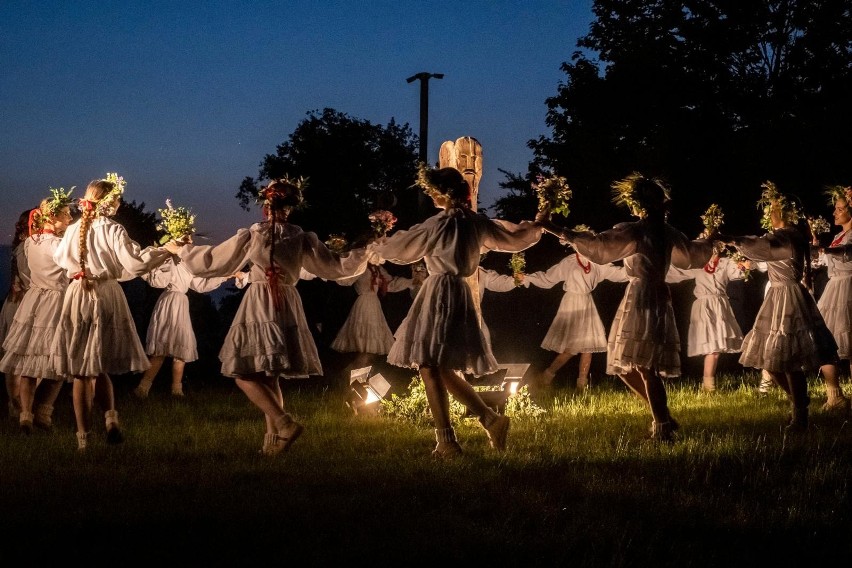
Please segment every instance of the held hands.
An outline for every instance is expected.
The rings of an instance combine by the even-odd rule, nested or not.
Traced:
[[[185,243],[173,240],[165,244],[162,248],[175,255],[178,255],[181,248]]]

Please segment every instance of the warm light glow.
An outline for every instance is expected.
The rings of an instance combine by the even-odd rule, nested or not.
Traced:
[[[367,396],[364,402],[364,406],[378,401],[382,399],[372,388],[368,387],[366,388]]]
[[[510,395],[514,395],[518,392],[520,384],[520,381],[512,381],[508,383],[507,384],[507,389],[510,394]]]

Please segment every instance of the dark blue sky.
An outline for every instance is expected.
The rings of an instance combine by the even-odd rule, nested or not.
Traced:
[[[308,111],[330,107],[360,119],[385,124],[392,118],[419,131],[419,86],[405,79],[421,71],[446,74],[444,79],[430,81],[429,161],[435,162],[440,142],[466,135],[477,137],[485,149],[481,202],[488,207],[500,193],[498,168],[522,173],[531,157],[526,140],[547,133],[544,102],[566,77],[558,68],[570,57],[591,22],[591,0],[445,1],[416,0],[310,1],[35,1],[4,0],[0,5],[0,147],[1,233],[8,244],[17,215],[47,195],[49,186],[77,186],[74,195],[80,197],[88,181],[115,170],[128,180],[126,199],[144,201],[149,211],[162,206],[166,196],[198,213],[200,229],[217,242],[258,218],[258,212],[244,213],[233,197],[243,177],[256,175],[261,158],[285,140]]]

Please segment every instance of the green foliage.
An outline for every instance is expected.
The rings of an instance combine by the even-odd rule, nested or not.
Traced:
[[[410,187],[415,180],[417,168],[417,139],[407,124],[399,125],[392,118],[387,125],[379,125],[327,108],[320,111],[311,111],[274,153],[263,157],[257,178],[245,177],[236,195],[241,207],[248,210],[258,194],[258,185],[264,181],[286,177],[310,179],[310,187],[305,193],[306,208],[291,215],[292,221],[316,233],[323,239],[332,233],[345,233],[353,241],[372,230],[367,215],[377,209],[389,209],[396,200],[403,201]],[[413,220],[409,212],[395,211],[402,227],[408,227]]]
[[[852,179],[852,164],[848,159],[849,145],[842,133],[852,130],[848,94],[852,80],[852,14],[846,1],[796,2],[781,0],[759,2],[596,0],[593,6],[595,17],[588,34],[578,41],[578,49],[561,67],[566,76],[546,103],[549,135],[528,141],[535,157],[530,169],[565,173],[575,193],[572,208],[580,221],[604,228],[624,219],[622,213],[606,206],[605,188],[632,169],[666,177],[678,195],[671,219],[675,226],[688,224],[714,200],[730,214],[725,223],[734,233],[753,232],[758,218],[741,205],[741,196],[751,192],[754,182],[769,177],[796,191],[808,211],[820,206],[819,191],[824,185]],[[839,133],[840,143],[826,133]]]
[[[531,395],[528,386],[524,385],[513,395],[508,398],[506,407],[505,414],[513,418],[538,418],[547,413],[545,409],[538,405]]]
[[[432,418],[425,392],[425,386],[421,378],[417,376],[412,378],[405,395],[393,394],[390,399],[381,400],[383,415],[389,418],[422,426],[432,424]],[[529,388],[525,385],[514,395],[509,397],[506,406],[506,415],[516,418],[538,418],[547,411],[539,406],[530,395]],[[452,421],[458,423],[463,419],[466,413],[466,407],[450,395],[450,412]],[[477,387],[477,390],[496,390],[500,387]]]
[[[390,399],[381,400],[383,414],[389,418],[410,422],[419,425],[427,425],[432,423],[432,417],[426,396],[424,383],[419,376],[414,376],[411,381],[405,394],[401,395],[393,394]],[[466,411],[466,407],[450,396],[450,413],[452,422],[459,422]]]

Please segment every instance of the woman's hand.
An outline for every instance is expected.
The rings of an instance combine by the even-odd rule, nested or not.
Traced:
[[[173,240],[165,244],[163,248],[172,254],[178,255],[180,250],[184,243]]]

